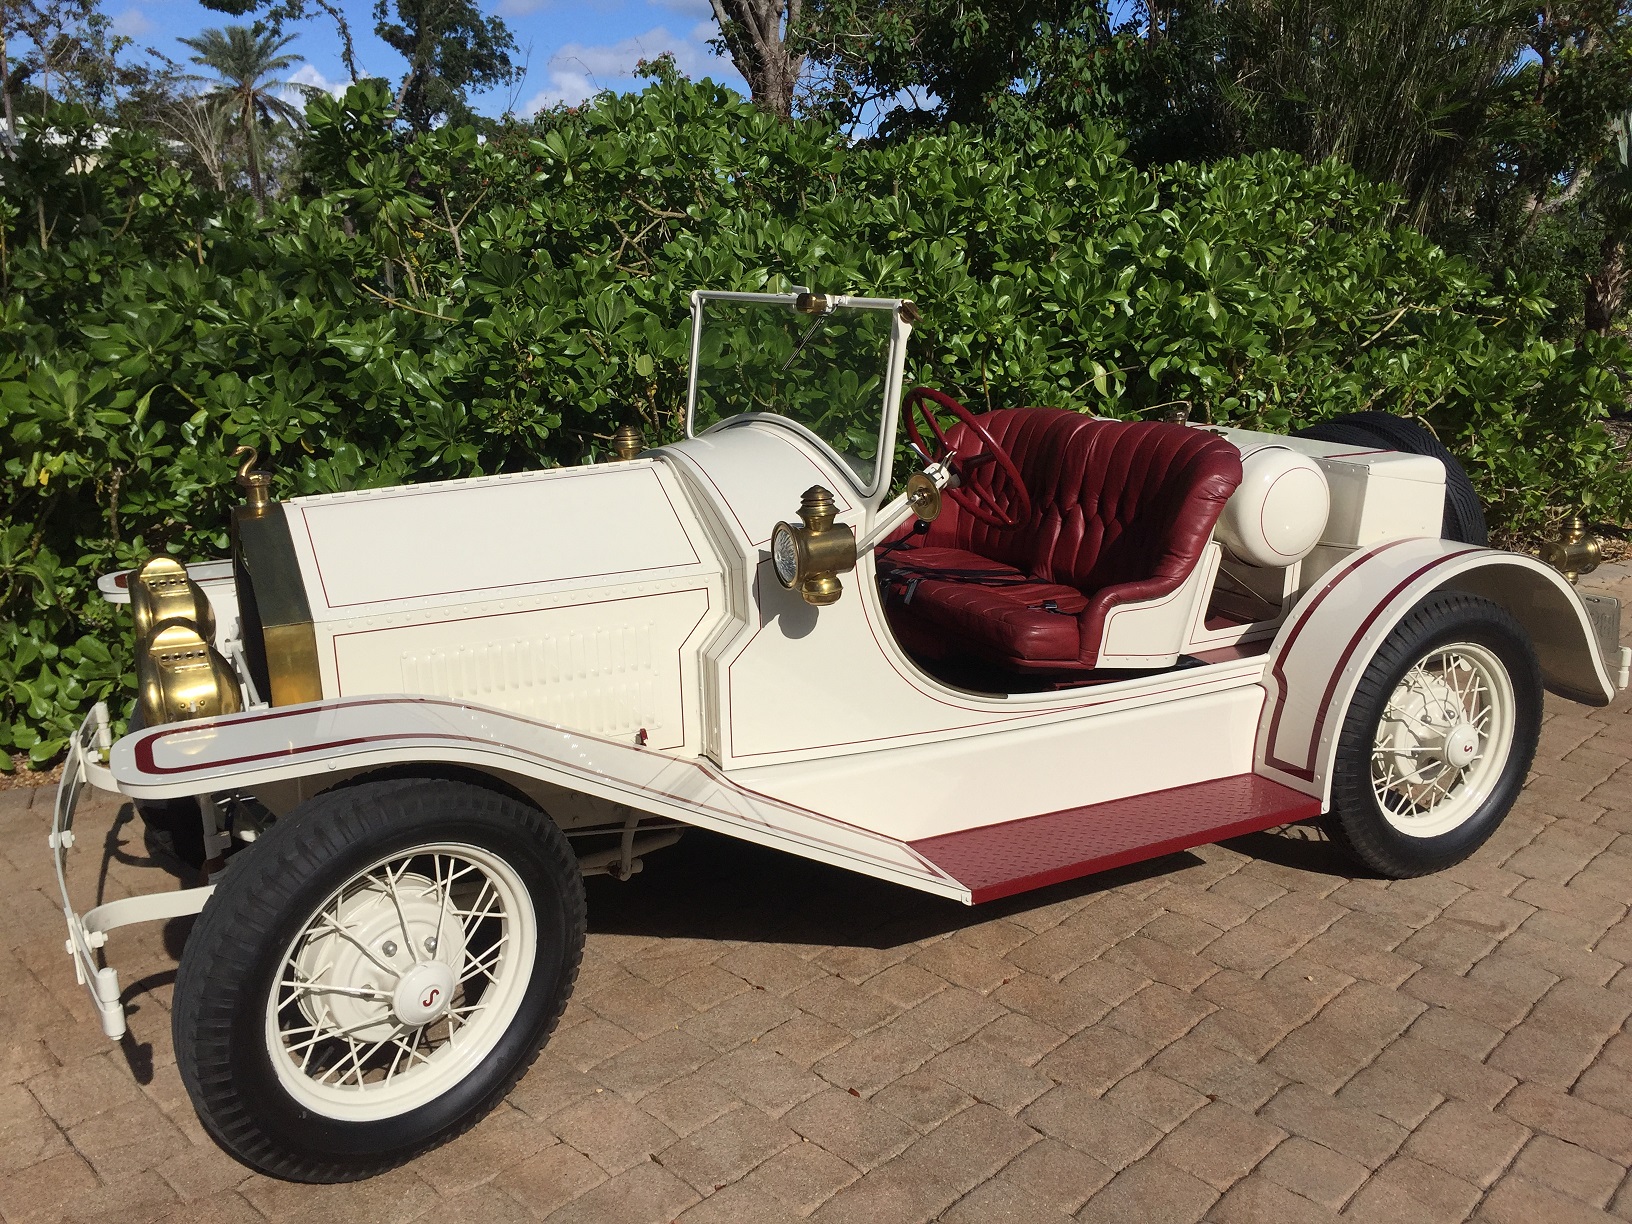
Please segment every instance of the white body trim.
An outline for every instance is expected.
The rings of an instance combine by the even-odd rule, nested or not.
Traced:
[[[1190,574],[1175,591],[1152,600],[1116,605],[1105,614],[1097,660],[1102,667],[1145,668],[1169,667],[1176,663],[1190,638],[1193,624],[1204,614],[1220,562],[1221,547],[1215,542],[1208,544]]]
[[[339,779],[360,771],[406,762],[463,764],[539,781],[781,849],[966,901],[970,894],[900,841],[748,790],[702,760],[687,760],[509,714],[432,698],[403,695],[317,703],[146,729],[115,743],[109,767],[122,793],[143,798],[162,798],[234,786],[248,789],[289,778],[329,774]]]

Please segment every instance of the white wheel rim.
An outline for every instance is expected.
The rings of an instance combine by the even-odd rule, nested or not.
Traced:
[[[265,1029],[269,1054],[279,1080],[300,1105],[327,1118],[367,1122],[403,1114],[441,1096],[478,1068],[516,1018],[536,957],[537,921],[530,894],[513,867],[490,852],[469,844],[436,843],[394,853],[351,877],[319,906],[285,950],[266,1006]]]
[[[1516,705],[1511,680],[1501,660],[1488,648],[1473,643],[1458,643],[1435,648],[1409,668],[1388,700],[1374,738],[1370,767],[1371,785],[1381,813],[1391,826],[1406,835],[1423,838],[1440,836],[1462,825],[1482,807],[1500,779],[1513,743]]]

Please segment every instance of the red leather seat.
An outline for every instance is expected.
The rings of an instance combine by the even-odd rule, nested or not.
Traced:
[[[1015,459],[1033,503],[1029,520],[1007,531],[983,524],[947,498],[941,515],[920,538],[904,531],[878,549],[878,566],[890,621],[905,649],[931,657],[964,656],[1020,671],[1084,671],[1095,666],[1106,614],[1116,605],[1159,598],[1176,590],[1196,566],[1229,495],[1243,478],[1238,450],[1218,436],[1176,424],[1098,420],[1054,408],[996,410],[980,418],[993,437]],[[961,453],[977,455],[982,444],[961,424],[948,432],[948,441]],[[1004,482],[987,463],[973,474],[1001,503]]]

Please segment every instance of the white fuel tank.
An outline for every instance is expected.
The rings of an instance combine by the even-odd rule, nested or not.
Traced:
[[[1305,557],[1320,540],[1330,513],[1331,501],[1328,480],[1318,464],[1307,455],[1286,447],[1266,446],[1243,454],[1243,480],[1221,514],[1215,535],[1232,556],[1251,565],[1269,568],[1287,567]]]

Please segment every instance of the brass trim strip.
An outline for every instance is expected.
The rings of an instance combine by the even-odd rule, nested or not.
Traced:
[[[314,626],[308,623],[263,627],[263,636],[270,687],[269,701],[275,707],[323,699]]]

